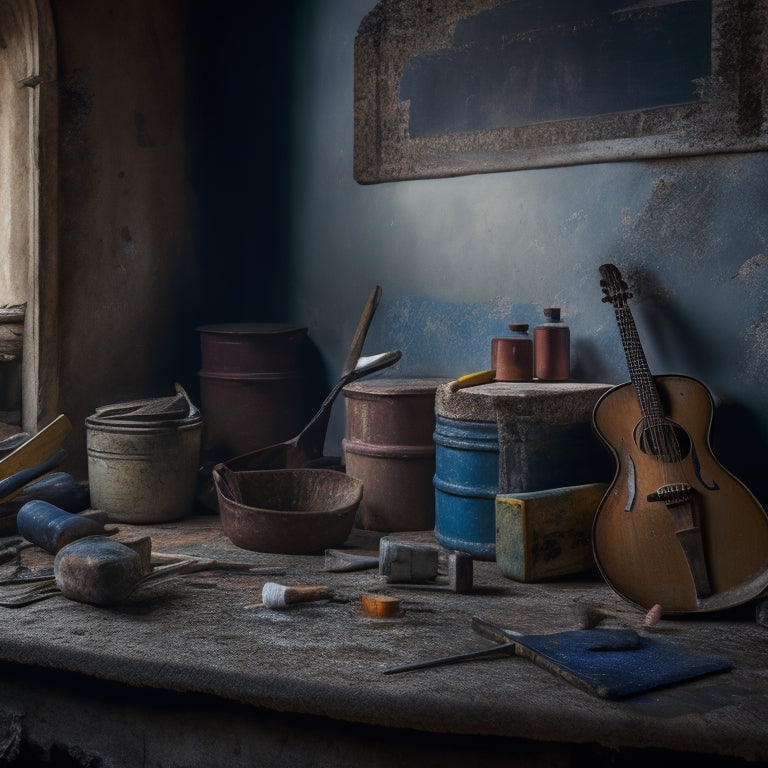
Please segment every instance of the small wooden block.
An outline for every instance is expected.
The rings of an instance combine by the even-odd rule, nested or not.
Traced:
[[[401,615],[400,600],[394,597],[389,596],[365,594],[364,592],[361,597],[363,612],[367,615],[376,618],[389,618]]]
[[[472,592],[473,586],[473,561],[472,556],[467,553],[452,551],[448,553],[448,582],[451,589],[459,594],[467,594]]]
[[[591,529],[597,509],[608,487],[605,482],[533,492],[497,495],[495,500],[496,522],[496,561],[503,575],[514,580],[525,582],[586,572],[595,566],[591,542]]]

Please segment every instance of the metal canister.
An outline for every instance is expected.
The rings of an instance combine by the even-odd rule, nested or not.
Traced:
[[[193,512],[200,462],[201,433],[203,424],[201,416],[195,412],[184,418],[168,421],[129,422],[92,415],[86,419],[88,472],[92,507],[105,511],[111,521],[133,523],[156,523],[176,520]]]
[[[346,431],[343,446],[347,474],[360,479],[364,486],[363,498],[357,512],[356,527],[386,532],[397,531],[430,530],[434,527],[435,503],[432,481],[435,470],[435,447],[432,436],[435,425],[434,398],[436,388],[448,379],[387,379],[383,378],[356,382],[345,387]]]
[[[536,378],[543,381],[567,381],[570,376],[570,330],[561,320],[561,307],[547,307],[543,310],[547,322],[535,327],[533,341]]]
[[[436,448],[436,469],[433,481],[435,501],[435,534],[439,543],[448,548],[466,552],[480,559],[495,559],[495,498],[498,492],[499,450],[498,429],[495,421],[478,421],[447,418],[437,415],[434,436]]]
[[[519,323],[509,323],[510,335],[505,337],[497,337],[492,339],[491,352],[491,368],[496,370],[495,378],[498,381],[532,381],[534,369],[533,354],[533,342],[528,333],[529,324]]]
[[[230,323],[199,327],[202,366],[199,372],[201,408],[205,421],[203,444],[204,458],[209,461],[223,461],[294,437],[303,427],[302,399],[303,383],[303,346],[307,331],[306,327],[276,323]]]

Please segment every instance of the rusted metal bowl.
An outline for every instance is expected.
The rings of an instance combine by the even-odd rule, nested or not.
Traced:
[[[246,550],[285,554],[316,554],[329,547],[341,546],[350,534],[363,492],[362,482],[337,470],[307,468],[233,472],[222,463],[214,468],[213,473],[223,530],[233,544]]]

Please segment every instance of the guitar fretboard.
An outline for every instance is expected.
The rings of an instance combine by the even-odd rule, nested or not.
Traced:
[[[665,420],[657,388],[650,371],[630,309],[625,305],[619,306],[615,305],[614,308],[629,370],[630,379],[636,391],[641,412],[646,421],[648,427],[660,426]]]

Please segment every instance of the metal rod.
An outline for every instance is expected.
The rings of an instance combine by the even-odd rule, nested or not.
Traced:
[[[515,654],[515,643],[509,642],[479,650],[424,661],[396,667],[391,667],[384,670],[382,674],[392,674],[455,663],[467,660],[488,656],[499,653],[510,654]]]

